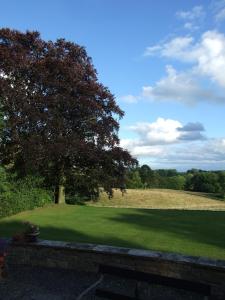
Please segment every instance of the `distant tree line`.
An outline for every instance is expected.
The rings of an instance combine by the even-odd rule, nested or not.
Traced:
[[[141,167],[131,168],[127,171],[126,178],[126,188],[138,188],[142,189],[149,188],[159,188],[181,190],[193,191],[198,192],[215,193],[219,194],[224,197],[225,193],[225,171],[205,171],[197,169],[192,169],[185,172],[179,172],[175,169],[159,169],[153,170],[147,165],[142,165]]]

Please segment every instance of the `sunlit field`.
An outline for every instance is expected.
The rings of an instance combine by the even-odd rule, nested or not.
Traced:
[[[225,210],[225,201],[215,198],[215,195],[211,194],[182,191],[163,189],[148,189],[144,190],[138,189],[128,189],[124,195],[118,190],[114,190],[114,197],[109,200],[105,192],[101,194],[100,201],[96,202],[91,202],[90,204],[95,206],[120,207],[148,208],[155,209],[165,209],[206,210]]]

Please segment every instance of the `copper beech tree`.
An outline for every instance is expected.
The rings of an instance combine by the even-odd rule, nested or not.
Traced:
[[[125,168],[137,163],[128,152],[119,147],[118,131],[119,127],[118,121],[124,114],[116,103],[114,97],[107,88],[98,82],[96,71],[84,48],[78,45],[60,38],[56,42],[42,40],[38,32],[29,32],[23,33],[5,28],[0,30],[0,92],[1,110],[4,120],[4,127],[1,139],[1,164],[11,166],[22,176],[29,174],[40,174],[55,187],[56,195],[56,203],[65,202],[65,189],[67,182],[74,178],[75,183],[76,174],[84,177],[94,183],[96,190],[100,185],[111,195],[112,186],[123,184]]]

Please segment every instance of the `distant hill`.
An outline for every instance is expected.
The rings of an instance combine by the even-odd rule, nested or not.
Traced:
[[[154,209],[180,209],[203,210],[225,210],[225,201],[220,200],[216,198],[214,194],[200,193],[195,192],[181,191],[165,189],[128,189],[123,197],[119,189],[114,191],[114,196],[112,199],[108,199],[106,193],[102,193],[99,202],[90,202],[90,205],[98,206],[119,207],[147,208]]]

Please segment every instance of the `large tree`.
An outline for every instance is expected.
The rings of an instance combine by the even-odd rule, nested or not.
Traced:
[[[63,202],[65,198],[65,189],[68,179],[75,178],[77,174],[83,176],[94,183],[96,188],[101,184],[110,194],[112,187],[116,180],[122,181],[124,177],[124,171],[126,167],[136,163],[128,152],[119,147],[118,131],[119,127],[118,121],[124,114],[116,103],[114,97],[107,88],[98,82],[96,71],[84,48],[76,44],[60,39],[54,42],[41,40],[39,32],[30,32],[22,33],[18,31],[3,28],[0,32],[0,92],[1,108],[4,118],[4,127],[1,144],[2,164],[11,164],[21,176],[31,173],[37,172],[46,178],[55,188],[57,196],[56,202]]]

